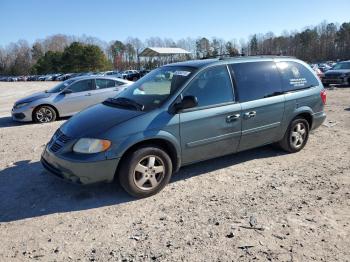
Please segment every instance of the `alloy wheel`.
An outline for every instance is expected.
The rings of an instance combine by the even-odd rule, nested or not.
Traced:
[[[297,149],[300,148],[303,144],[306,138],[307,133],[305,124],[301,122],[299,122],[293,127],[290,138],[291,145]]]
[[[53,113],[50,108],[45,107],[41,107],[35,114],[38,121],[42,123],[48,122],[52,121],[53,117]]]
[[[161,158],[152,154],[141,159],[135,167],[134,172],[134,182],[137,187],[142,190],[151,190],[157,187],[162,181],[164,177],[165,165]]]

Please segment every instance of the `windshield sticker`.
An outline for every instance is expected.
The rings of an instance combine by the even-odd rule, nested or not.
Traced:
[[[183,76],[187,76],[192,72],[186,71],[176,71],[175,70],[174,75]]]

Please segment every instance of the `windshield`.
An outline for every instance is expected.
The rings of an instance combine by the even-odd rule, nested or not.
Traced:
[[[46,91],[48,93],[58,93],[62,91],[64,89],[69,85],[75,81],[76,80],[70,79],[68,80],[67,80],[61,83]]]
[[[165,66],[152,71],[118,95],[116,98],[125,98],[134,102],[142,106],[145,111],[151,110],[158,107],[162,104],[188,80],[194,71],[196,69],[191,67],[175,66]]]
[[[335,65],[334,65],[332,69],[334,70],[349,69],[350,69],[350,62],[341,62],[343,63],[339,63]]]

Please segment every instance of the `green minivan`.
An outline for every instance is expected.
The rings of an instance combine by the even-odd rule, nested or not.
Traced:
[[[135,197],[145,197],[155,194],[165,187],[171,177],[181,166],[277,142],[285,150],[292,153],[300,151],[307,142],[310,130],[319,127],[326,118],[324,107],[326,100],[326,94],[322,84],[313,71],[307,64],[295,58],[263,56],[261,57],[244,57],[188,61],[166,65],[152,71],[116,96],[80,112],[64,123],[55,133],[42,154],[41,162],[50,173],[76,183],[87,184],[99,182],[110,182],[117,178],[126,191]]]

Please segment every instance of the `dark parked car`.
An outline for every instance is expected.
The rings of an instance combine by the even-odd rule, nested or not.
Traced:
[[[127,192],[136,197],[147,197],[160,191],[169,181],[171,177],[181,166],[277,142],[284,150],[294,153],[300,151],[307,143],[310,131],[320,126],[325,119],[324,105],[326,101],[326,94],[322,84],[311,68],[301,60],[279,57],[246,57],[223,60],[213,59],[177,63],[164,66],[151,72],[114,98],[89,108],[72,117],[57,130],[43,152],[41,162],[46,169],[57,176],[78,183],[86,184],[104,181],[111,182],[116,176]]]
[[[346,85],[350,85],[350,60],[348,61],[340,62],[335,65],[329,70],[325,73],[323,78],[322,79],[323,85],[327,86],[331,84]]]
[[[135,70],[127,70],[121,73],[121,78],[126,79],[130,81],[136,81],[142,77],[139,71]]]

